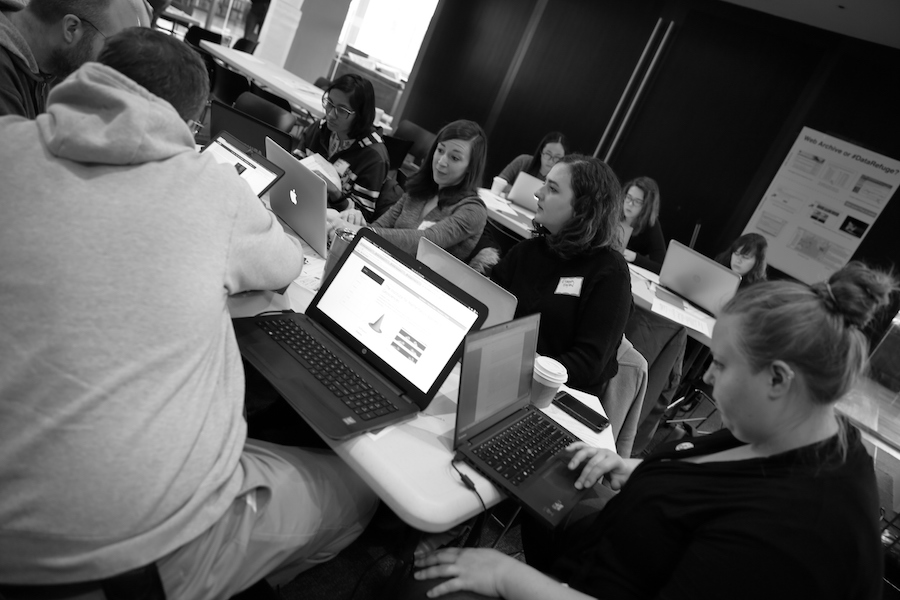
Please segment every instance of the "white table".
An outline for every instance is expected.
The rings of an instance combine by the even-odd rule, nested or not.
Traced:
[[[532,232],[532,220],[535,215],[532,211],[508,201],[485,188],[479,188],[478,192],[479,196],[485,203],[487,210],[488,218],[510,231],[521,239],[530,239]]]
[[[711,335],[716,319],[685,300],[680,306],[671,303],[662,298],[657,297],[656,290],[659,280],[658,275],[640,267],[629,265],[632,293],[635,304],[685,326],[689,336],[709,347],[711,343]]]
[[[483,507],[477,496],[465,487],[450,463],[453,457],[452,440],[458,388],[459,365],[451,373],[428,408],[412,420],[372,433],[367,433],[348,440],[338,441],[325,438],[334,451],[370,486],[389,507],[409,525],[426,532],[443,532],[483,511]],[[299,312],[305,310],[314,294],[315,276],[324,266],[324,262],[301,238],[306,258],[303,274],[291,284],[283,295],[267,292],[242,294],[228,300],[232,317],[251,316],[267,310],[292,309]],[[487,507],[493,506],[504,497],[499,490],[467,465],[458,463],[457,467],[474,482],[479,495]],[[551,405],[548,413],[581,438],[596,435]],[[610,426],[596,440],[596,445],[615,450],[615,441]],[[602,411],[599,401],[593,396],[566,388],[573,395]],[[295,233],[282,223],[288,233],[296,238]]]
[[[204,40],[200,42],[202,49],[234,70],[253,80],[261,87],[285,98],[298,111],[306,111],[318,119],[325,115],[322,105],[323,90],[283,68],[253,55]]]

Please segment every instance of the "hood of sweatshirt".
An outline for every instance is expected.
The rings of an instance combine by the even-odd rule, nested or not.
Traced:
[[[140,164],[167,159],[181,152],[194,151],[194,141],[190,130],[173,106],[115,70],[99,63],[86,63],[51,91],[46,113],[38,116],[36,120],[40,134],[49,151],[55,156],[82,163],[118,165]]]
[[[0,48],[5,48],[11,55],[20,59],[28,68],[33,74],[38,75],[40,71],[37,64],[27,43],[18,30],[9,19],[6,13],[21,10],[27,4],[26,0],[0,0]]]

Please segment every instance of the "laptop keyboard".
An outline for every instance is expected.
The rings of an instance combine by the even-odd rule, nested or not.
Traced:
[[[256,323],[276,341],[295,352],[299,357],[299,361],[311,374],[363,420],[368,420],[397,411],[398,407],[373,388],[370,384],[361,378],[342,361],[290,318],[259,321]]]
[[[474,453],[492,467],[512,484],[517,486],[523,482],[553,456],[570,444],[576,441],[538,411],[530,411],[528,415],[485,442],[474,448]]]

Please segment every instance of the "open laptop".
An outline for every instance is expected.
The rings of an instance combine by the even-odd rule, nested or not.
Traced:
[[[518,175],[509,192],[506,198],[512,203],[527,209],[533,213],[537,210],[537,201],[535,194],[543,184],[543,180],[530,175],[522,171]]]
[[[220,131],[225,130],[261,154],[265,154],[265,138],[270,138],[287,151],[292,149],[292,139],[290,134],[272,126],[248,114],[227,105],[216,100],[212,100],[210,108],[210,130],[211,138],[215,137]]]
[[[317,431],[333,439],[342,439],[404,420],[426,408],[457,361],[465,335],[483,324],[488,308],[370,230],[364,228],[358,232],[303,314],[289,314],[233,319],[233,324],[241,353]]]
[[[683,306],[682,299],[686,300],[712,316],[718,316],[722,306],[735,296],[742,277],[729,268],[675,240],[670,240],[667,252],[660,273],[656,295],[669,303]]]
[[[416,258],[434,271],[484,303],[488,309],[488,314],[483,327],[488,327],[514,319],[517,300],[515,296],[486,277],[478,273],[451,254],[423,236],[419,241]]]
[[[259,198],[285,174],[284,170],[250,147],[237,139],[227,131],[220,131],[202,151],[211,155],[220,163],[232,165],[242,179],[246,181]]]
[[[540,317],[536,314],[468,334],[463,346],[454,446],[458,456],[517,501],[536,518],[552,527],[560,523],[586,492],[573,487],[580,471],[569,471],[566,460],[561,460],[559,452],[578,438],[530,403],[533,368]],[[519,455],[531,458],[530,466],[520,467]]]
[[[327,258],[327,194],[325,181],[306,167],[294,156],[268,137],[265,141],[266,157],[285,171],[285,176],[273,187],[269,195],[271,209],[278,216],[319,254],[323,258]]]

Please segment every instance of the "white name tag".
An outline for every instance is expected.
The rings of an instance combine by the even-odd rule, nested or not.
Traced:
[[[418,226],[418,230],[425,230],[431,227],[435,224],[435,222],[429,221],[424,221]]]
[[[580,297],[583,281],[583,277],[561,277],[554,293]]]

